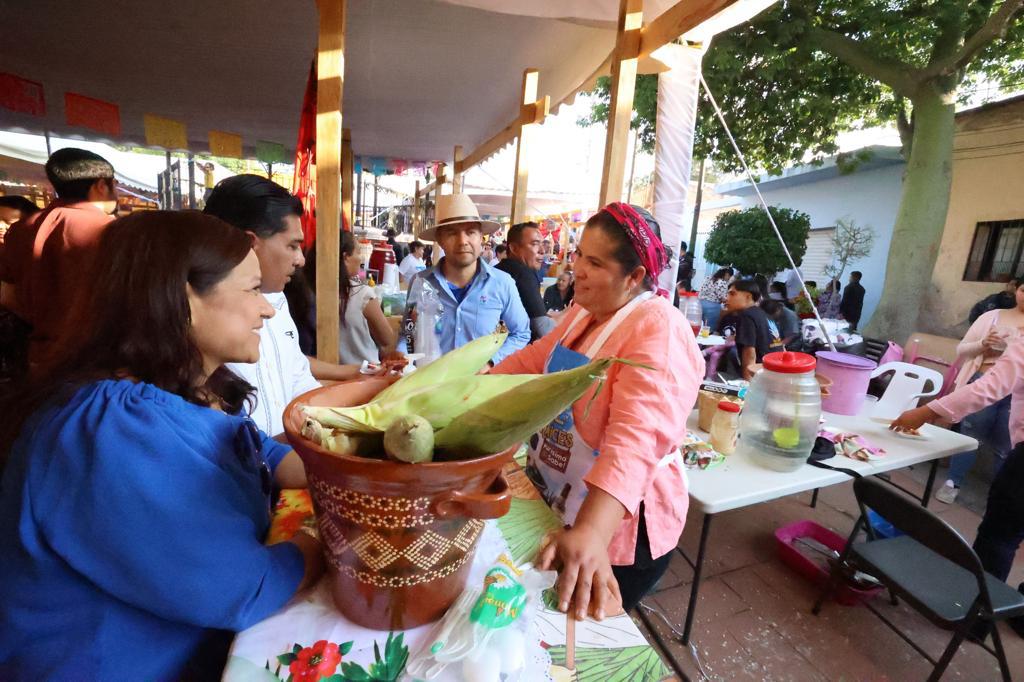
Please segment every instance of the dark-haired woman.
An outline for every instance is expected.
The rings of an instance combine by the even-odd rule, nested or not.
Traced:
[[[687,321],[657,285],[657,277],[669,261],[652,216],[624,203],[610,204],[588,220],[580,242],[575,267],[575,299],[562,320],[551,333],[500,363],[492,372],[509,374],[550,372],[578,367],[593,358],[615,356],[648,366],[612,365],[600,390],[595,387],[532,439],[527,470],[548,502],[568,526],[553,537],[540,556],[539,565],[559,567],[559,607],[565,612],[572,603],[577,619],[591,612],[598,619],[622,606],[630,610],[662,576],[683,529],[688,503],[685,475],[677,447],[685,435],[685,424],[704,372],[704,362]]]
[[[339,302],[340,312],[339,354],[342,363],[359,365],[364,361],[378,364],[381,355],[394,349],[397,335],[384,316],[380,299],[374,288],[367,285],[358,278],[361,263],[355,238],[350,232],[342,232],[340,240],[341,256],[346,276],[340,280]]]
[[[7,412],[0,452],[8,452],[0,492],[0,679],[174,679],[181,675],[211,675],[189,666],[214,632],[242,630],[280,609],[298,589],[314,581],[322,569],[319,542],[308,534],[268,548],[261,543],[269,526],[271,487],[303,485],[304,476],[296,455],[258,430],[239,410],[254,389],[221,367],[227,362],[254,362],[259,356],[259,328],[274,312],[260,292],[261,273],[248,235],[216,218],[194,212],[141,212],[111,223],[102,237],[92,290],[79,306],[85,332],[60,347],[72,350],[22,395],[19,413]]]
[[[705,323],[711,329],[717,328],[722,312],[723,305],[726,300],[730,282],[734,274],[734,269],[726,267],[718,270],[703,283],[698,294]]]

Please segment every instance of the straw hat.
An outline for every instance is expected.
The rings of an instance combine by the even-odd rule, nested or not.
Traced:
[[[435,210],[435,221],[434,226],[421,232],[420,240],[436,241],[436,235],[438,228],[469,223],[475,223],[479,224],[484,235],[490,235],[500,230],[500,224],[495,221],[481,219],[477,207],[467,194],[453,194],[451,195],[442,195],[438,198]]]

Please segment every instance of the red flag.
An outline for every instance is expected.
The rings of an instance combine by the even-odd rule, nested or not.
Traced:
[[[119,105],[70,92],[65,92],[65,116],[67,124],[73,126],[81,126],[116,137],[120,136],[121,132]]]
[[[299,198],[303,206],[302,226],[304,233],[303,249],[307,249],[314,243],[316,231],[316,218],[315,214],[316,194],[315,158],[317,77],[317,63],[314,55],[311,66],[301,112],[298,137],[296,145],[292,193]]]
[[[13,111],[38,116],[45,116],[45,103],[43,87],[41,83],[31,81],[9,73],[0,73],[0,106]]]

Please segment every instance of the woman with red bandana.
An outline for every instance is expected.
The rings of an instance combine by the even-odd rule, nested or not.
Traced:
[[[664,574],[683,529],[688,503],[686,477],[678,447],[686,433],[686,423],[704,373],[704,363],[688,323],[656,281],[670,261],[653,217],[644,210],[616,201],[589,218],[578,247],[575,268],[575,300],[557,327],[544,337],[501,362],[492,372],[508,374],[551,372],[574,368],[600,357],[616,356],[646,366],[614,364],[601,387],[592,389],[531,440],[527,473],[565,525],[540,552],[539,567],[559,569],[559,608],[582,620],[589,612],[598,620],[622,607],[631,610]]]

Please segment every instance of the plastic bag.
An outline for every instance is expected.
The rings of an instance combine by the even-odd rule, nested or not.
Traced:
[[[416,277],[408,294],[402,332],[406,340],[407,354],[415,354],[418,358],[416,362],[417,367],[424,367],[442,355],[439,338],[443,314],[443,308],[437,289],[427,279]]]
[[[506,682],[516,682],[522,679],[526,661],[526,643],[529,638],[529,629],[536,614],[543,590],[554,585],[556,573],[551,571],[536,571],[528,564],[519,569],[506,554],[501,554],[488,571],[481,584],[469,585],[431,633],[424,646],[410,658],[405,673],[405,680],[426,681],[437,679],[447,668],[457,678],[470,682],[488,682],[502,679]]]

